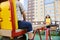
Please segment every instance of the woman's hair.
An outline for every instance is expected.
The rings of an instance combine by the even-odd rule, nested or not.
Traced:
[[[46,19],[47,17],[50,18],[49,14],[48,16],[47,14]]]
[[[0,4],[1,3],[9,0],[0,0]]]

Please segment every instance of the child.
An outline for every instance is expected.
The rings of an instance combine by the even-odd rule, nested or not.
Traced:
[[[51,23],[51,19],[49,15],[47,15],[45,19],[46,27],[49,28],[50,28]]]

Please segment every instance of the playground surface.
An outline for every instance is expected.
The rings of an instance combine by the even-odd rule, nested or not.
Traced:
[[[60,36],[51,36],[51,39],[54,40],[60,40]],[[37,33],[34,39],[35,40],[40,40],[40,39],[38,34]],[[45,35],[42,35],[42,40],[45,40]]]

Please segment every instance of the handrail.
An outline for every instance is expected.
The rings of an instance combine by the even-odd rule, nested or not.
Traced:
[[[11,17],[12,27],[12,37],[14,37],[15,31],[16,27],[15,29],[16,25],[15,27],[15,21],[14,10],[14,6],[12,0],[9,0],[10,4],[11,13]]]

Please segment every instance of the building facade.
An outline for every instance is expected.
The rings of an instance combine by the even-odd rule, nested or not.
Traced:
[[[60,10],[60,0],[51,0],[49,1],[49,0],[45,0],[45,17],[46,15],[50,15],[51,16],[52,21],[60,21],[60,11],[59,10]],[[48,2],[47,2],[48,1]]]
[[[53,22],[54,20],[55,22],[55,11],[54,8],[55,10],[54,6],[55,8],[54,4],[54,0],[50,0],[49,2],[49,0],[45,0],[45,17],[46,15],[50,15],[50,16]]]
[[[44,21],[44,0],[28,0],[28,7],[27,20],[30,21],[32,24],[36,25],[40,25],[41,21]]]
[[[54,21],[60,21],[60,10],[59,12],[60,8],[60,0],[28,0],[27,4],[28,3],[27,15],[26,19],[27,17],[27,21],[31,22],[33,25],[39,25],[43,23],[45,19],[44,19],[46,15],[50,15],[53,22]]]
[[[60,0],[55,0],[55,9],[56,17],[56,21],[60,21]]]

